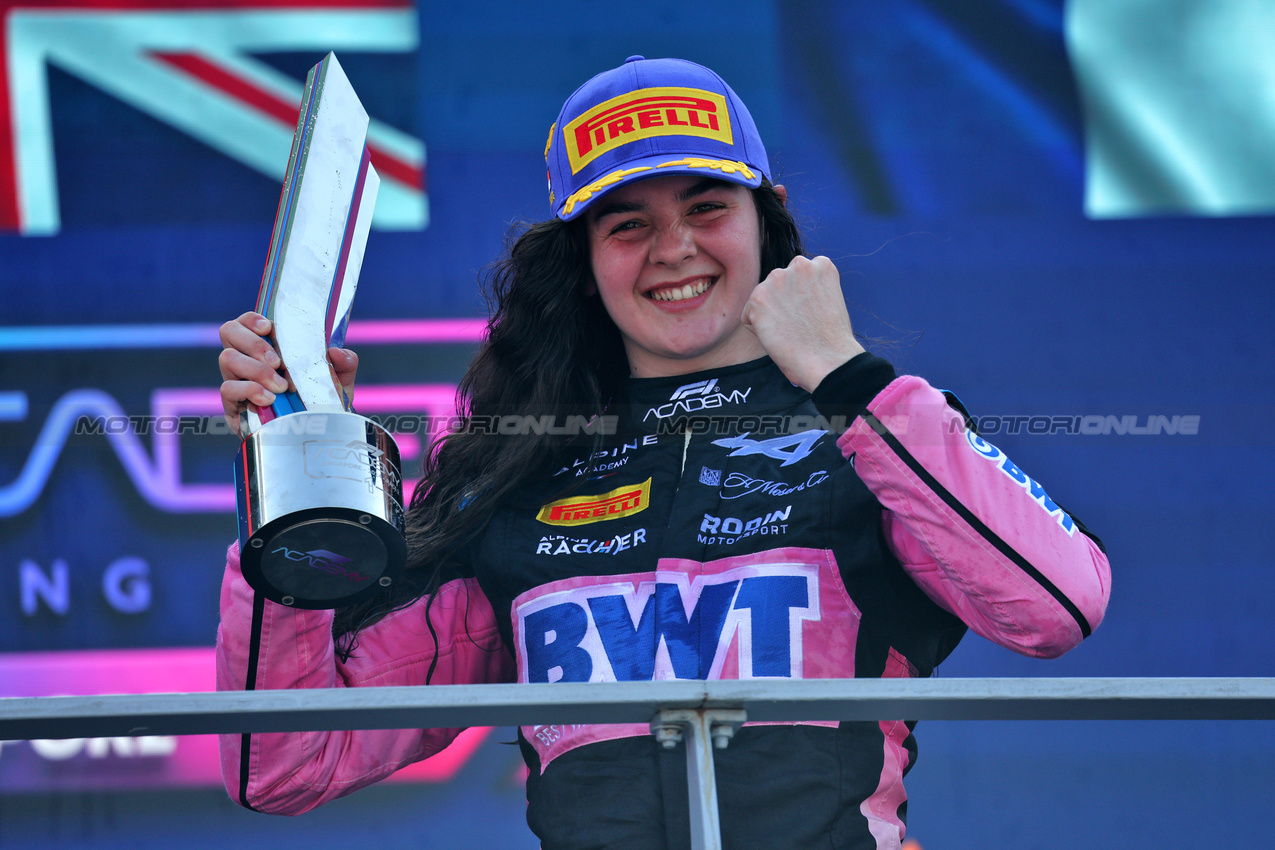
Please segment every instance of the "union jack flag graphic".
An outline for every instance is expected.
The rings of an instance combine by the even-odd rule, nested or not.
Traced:
[[[48,68],[54,67],[268,177],[282,180],[298,115],[303,83],[251,55],[270,52],[409,53],[418,49],[417,14],[411,0],[222,0],[0,0],[0,229],[33,236],[58,233],[61,223]],[[424,144],[420,139],[373,118],[367,134],[371,160],[383,180],[372,226],[388,230],[420,230],[428,225]]]

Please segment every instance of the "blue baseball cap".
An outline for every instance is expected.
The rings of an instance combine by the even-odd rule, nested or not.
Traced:
[[[635,180],[666,174],[703,174],[755,188],[771,176],[767,155],[750,113],[732,89],[713,70],[681,59],[651,59],[633,55],[621,66],[593,77],[568,98],[551,129],[545,151],[551,208],[557,217],[567,222],[581,215],[592,202],[614,188]]]

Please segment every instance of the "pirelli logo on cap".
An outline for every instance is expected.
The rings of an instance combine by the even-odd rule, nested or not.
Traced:
[[[651,478],[641,483],[618,488],[600,495],[571,497],[543,505],[537,516],[538,520],[548,524],[562,526],[576,526],[633,515],[646,509],[649,504]]]
[[[564,139],[572,173],[577,173],[595,158],[633,141],[660,136],[687,135],[709,138],[733,145],[732,129],[725,96],[700,89],[669,87],[654,87],[637,90],[611,99],[599,104],[563,127]]]

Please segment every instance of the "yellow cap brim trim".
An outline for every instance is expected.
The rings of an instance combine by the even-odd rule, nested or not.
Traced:
[[[596,193],[619,182],[628,175],[651,170],[650,166],[640,166],[636,168],[615,170],[582,188],[568,197],[564,204],[563,212],[567,215],[571,214],[576,203],[586,201]]]
[[[756,179],[755,173],[744,163],[739,161],[719,160],[713,160],[695,157],[687,157],[679,160],[675,160],[659,164],[656,168],[661,168],[678,166],[690,168],[707,168],[733,174],[738,173],[750,180]]]
[[[619,169],[604,176],[582,188],[567,198],[563,208],[563,215],[571,215],[576,204],[589,200],[595,194],[613,186],[632,174],[652,170],[651,166],[640,166],[629,169]],[[756,173],[744,163],[739,161],[717,160],[695,157],[687,157],[662,163],[653,168],[679,167],[690,168],[702,168],[720,171],[729,174],[739,174],[751,181],[757,179]]]

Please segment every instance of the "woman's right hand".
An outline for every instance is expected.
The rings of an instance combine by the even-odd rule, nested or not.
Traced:
[[[280,358],[266,337],[272,329],[271,322],[259,313],[248,312],[220,327],[220,338],[224,347],[219,357],[219,366],[223,380],[220,389],[226,421],[233,433],[240,434],[240,414],[248,402],[266,408],[274,402],[275,394],[293,389]],[[352,396],[358,359],[353,351],[332,347],[326,352],[332,367],[334,380],[342,386],[348,396]]]

